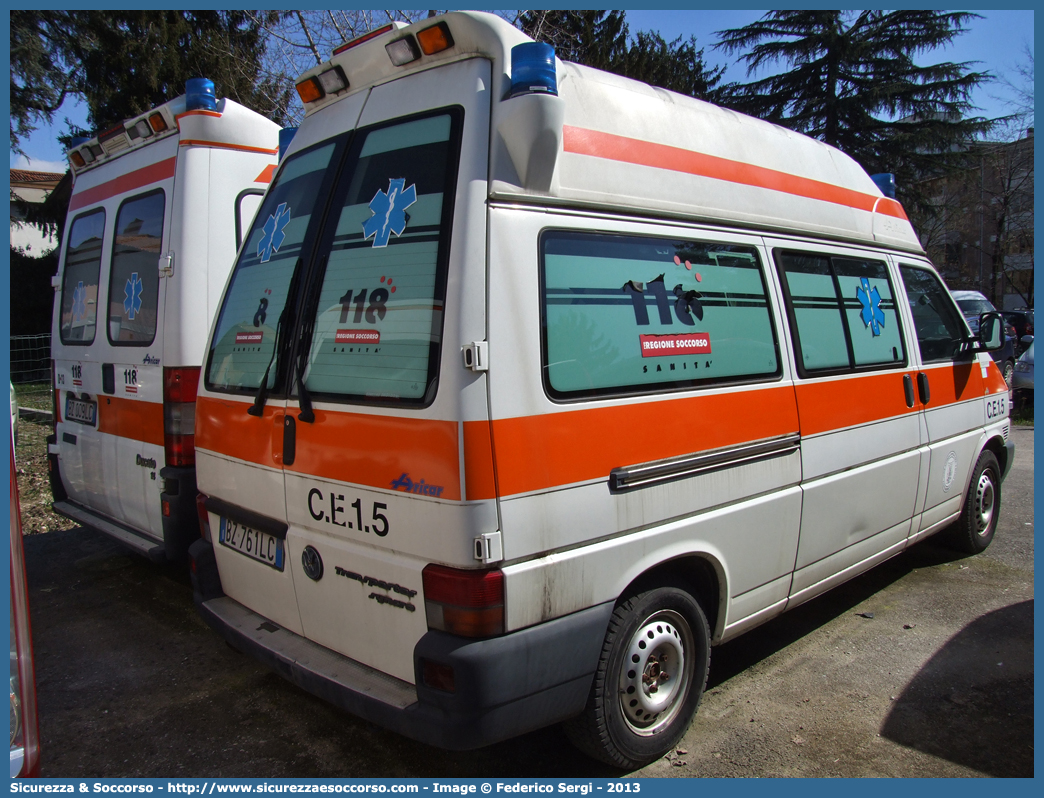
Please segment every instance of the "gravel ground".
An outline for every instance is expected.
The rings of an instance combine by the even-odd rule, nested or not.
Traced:
[[[51,509],[52,498],[48,474],[46,452],[46,438],[52,432],[49,424],[20,419],[18,431],[19,440],[16,449],[16,464],[23,529],[23,534],[30,535],[75,528],[75,523],[54,513]]]

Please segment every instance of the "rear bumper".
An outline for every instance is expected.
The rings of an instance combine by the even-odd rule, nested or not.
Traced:
[[[199,540],[190,550],[195,598],[198,608],[207,623],[235,647],[252,656],[297,685],[344,710],[410,738],[441,748],[466,751],[516,736],[579,715],[586,703],[613,606],[611,602],[496,638],[471,640],[431,630],[418,641],[414,651],[415,685],[401,681],[316,644],[274,624],[221,593],[211,544]],[[453,668],[455,693],[429,688],[422,681],[423,659]]]

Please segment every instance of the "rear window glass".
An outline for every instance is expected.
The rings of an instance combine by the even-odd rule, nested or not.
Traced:
[[[207,384],[210,388],[257,390],[273,357],[278,320],[288,300],[291,282],[317,201],[321,200],[320,187],[335,151],[335,143],[328,144],[296,154],[284,163],[257,213],[242,249],[218,319],[207,369]],[[269,371],[269,388],[275,383],[276,369]]]
[[[444,113],[370,130],[357,145],[358,160],[352,165],[344,203],[330,214],[337,224],[323,245],[326,263],[304,381],[307,391],[314,396],[344,397],[379,402],[428,403],[434,395],[442,327],[444,291],[444,261],[456,160],[454,114]]]
[[[763,271],[754,248],[697,241],[559,231],[547,231],[541,239],[545,386],[554,399],[684,388],[711,383],[772,378],[782,373]]]
[[[94,341],[97,321],[99,277],[105,224],[105,213],[101,208],[75,218],[69,229],[63,276],[60,327],[60,337],[63,343],[88,344]]]
[[[158,262],[162,244],[165,198],[162,190],[124,201],[117,215],[109,287],[108,337],[116,345],[149,345],[154,340],[157,322],[158,294]]]
[[[803,374],[905,365],[906,359],[894,295],[886,265],[877,261],[804,253],[782,252],[777,254],[791,326],[795,334],[799,372]]]

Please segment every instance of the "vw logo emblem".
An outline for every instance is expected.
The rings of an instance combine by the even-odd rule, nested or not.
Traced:
[[[312,581],[317,581],[322,578],[324,572],[322,559],[318,551],[310,545],[305,547],[302,553],[302,566],[305,573]]]

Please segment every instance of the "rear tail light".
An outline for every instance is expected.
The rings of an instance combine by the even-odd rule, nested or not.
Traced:
[[[195,464],[194,440],[195,402],[201,367],[164,368],[164,423],[165,457],[167,466],[191,466]]]
[[[10,584],[11,588],[10,627],[10,724],[11,776],[31,777],[39,775],[40,746],[27,587],[15,465],[12,445],[10,468]]]
[[[455,569],[431,564],[425,567],[422,575],[428,628],[466,637],[488,637],[504,633],[504,605],[503,574],[500,570],[482,571]]]
[[[60,392],[57,387],[56,374],[56,362],[52,358],[51,363],[51,385],[52,407],[52,423],[53,431],[56,433],[58,423],[61,421],[60,412]]]
[[[202,493],[198,493],[196,499],[197,513],[200,527],[201,537],[208,542],[212,542],[212,538],[209,520],[209,514],[205,506],[205,503],[208,497]]]

